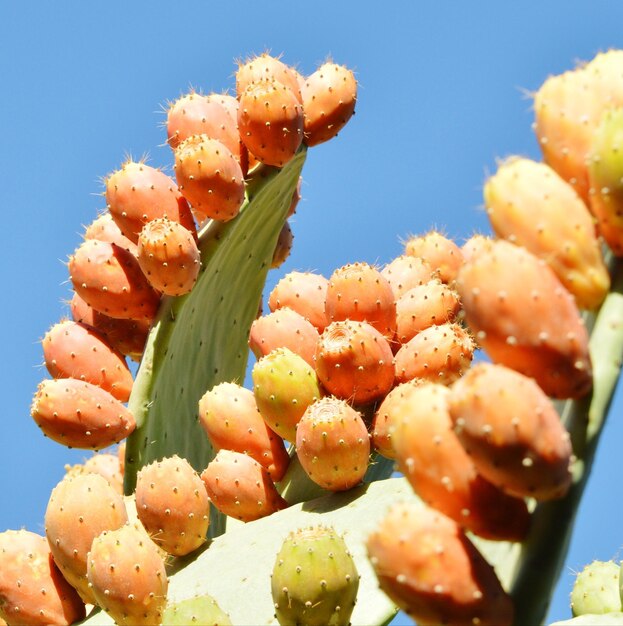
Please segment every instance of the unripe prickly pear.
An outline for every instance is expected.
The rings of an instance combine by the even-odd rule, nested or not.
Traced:
[[[101,449],[117,443],[131,434],[136,424],[132,413],[108,392],[90,383],[70,378],[41,381],[31,406],[31,415],[46,436],[66,446],[87,449]]]
[[[174,296],[179,296],[189,292],[196,282],[201,265],[200,253],[196,242],[191,233],[180,224],[164,217],[148,222],[143,228],[139,236],[138,245],[138,262],[144,274],[153,288],[167,295]]]
[[[245,522],[252,521],[269,515],[288,506],[287,502],[280,496],[267,470],[250,456],[241,453],[222,449],[200,475],[205,485],[210,500],[218,510],[227,515]]]
[[[367,550],[381,587],[397,605],[422,626],[435,626],[439,624],[450,624],[458,626],[508,626],[512,625],[514,612],[512,600],[503,589],[492,567],[477,550],[457,524],[440,513],[417,504],[401,503],[393,506],[377,528],[368,538]]]
[[[431,268],[433,275],[446,284],[452,284],[463,262],[463,256],[461,250],[452,240],[438,232],[433,230],[425,235],[411,237],[405,244],[405,254],[423,260]]]
[[[52,491],[45,514],[45,530],[52,554],[65,579],[76,589],[85,602],[94,604],[94,597],[87,581],[87,556],[94,538],[104,531],[119,528],[129,520],[122,496],[112,488],[103,476],[91,473],[66,476]]]
[[[278,435],[291,442],[295,442],[297,425],[308,406],[323,396],[315,370],[301,357],[286,348],[278,348],[257,361],[252,370],[253,390],[257,406],[263,419]]]
[[[571,594],[571,607],[574,617],[586,614],[597,615],[622,611],[622,603],[619,588],[619,580],[620,566],[612,561],[605,562],[594,561],[582,570],[577,576]]]
[[[85,606],[73,587],[62,577],[51,556],[48,543],[44,537],[29,531],[23,530],[10,530],[0,533],[0,622],[6,620],[5,624],[24,626],[66,626],[82,620],[85,615]]]
[[[88,557],[88,581],[97,602],[114,620],[120,626],[156,625],[162,623],[162,614],[165,608],[168,582],[163,559],[157,547],[137,525],[127,524],[115,530],[105,531],[94,539]]]
[[[208,594],[204,594],[176,602],[168,604],[163,614],[162,622],[167,626],[231,626],[231,621],[229,617],[218,605],[215,599]]]
[[[298,458],[304,470],[315,483],[326,489],[333,491],[340,491],[349,489],[361,482],[368,466],[370,450],[369,436],[361,415],[344,401],[331,397],[325,397],[309,406],[299,422],[296,433],[296,446]]]
[[[327,62],[322,65],[312,74],[305,79],[301,88],[305,122],[304,126],[305,142],[308,146],[314,146],[327,141],[336,136],[354,114],[357,97],[357,82],[352,71],[343,66],[331,62]]]
[[[266,53],[248,59],[243,63],[239,63],[236,75],[236,90],[239,100],[251,84],[263,81],[277,81],[291,89],[298,102],[302,104],[302,99],[298,77],[298,73],[294,68],[290,67],[277,58],[273,57]]]
[[[206,540],[209,523],[209,502],[205,487],[198,474],[186,460],[174,455],[145,466],[138,472],[135,495],[137,515],[154,542],[168,553],[177,556],[189,554],[201,546]]]
[[[284,541],[277,555],[271,578],[271,587],[277,621],[282,625],[301,624],[308,626],[348,626],[356,600],[359,584],[359,575],[352,557],[343,539],[331,528],[318,526],[292,531]]]
[[[111,347],[99,332],[85,324],[68,320],[64,320],[51,328],[43,338],[42,343],[45,363],[49,373],[55,378],[74,378],[94,384],[109,392],[118,400],[125,403],[129,398],[133,381],[131,373],[122,355]]]
[[[396,299],[400,298],[406,292],[411,289],[429,282],[433,277],[433,271],[431,266],[427,262],[420,258],[404,254],[397,257],[382,268],[381,274],[389,283]]]

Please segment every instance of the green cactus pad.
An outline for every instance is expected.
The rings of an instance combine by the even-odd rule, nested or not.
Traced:
[[[214,599],[208,594],[198,596],[167,605],[163,614],[163,618],[162,622],[163,626],[230,626],[232,623],[228,615],[222,611]]]
[[[614,612],[622,610],[619,588],[619,565],[612,561],[605,562],[599,561],[594,561],[583,569],[577,576],[571,595],[571,606],[574,617],[586,614],[601,614]]]

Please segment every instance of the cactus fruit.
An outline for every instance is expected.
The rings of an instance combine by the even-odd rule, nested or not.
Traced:
[[[42,341],[45,364],[50,375],[57,379],[66,378],[74,378],[94,384],[109,392],[119,401],[126,402],[129,398],[133,381],[131,373],[122,355],[111,347],[99,332],[85,324],[68,320],[64,320],[50,328]]]
[[[88,555],[88,580],[98,605],[106,611],[119,626],[156,625],[162,623],[162,614],[165,608],[168,583],[164,562],[156,546],[137,525],[127,524],[117,529],[105,531],[94,539]]]
[[[85,606],[73,587],[64,580],[51,557],[49,547],[45,537],[23,529],[18,531],[10,530],[0,533],[0,621],[5,620],[9,625],[32,626],[66,626],[82,620],[85,615]]]
[[[271,263],[271,269],[277,269],[286,261],[290,254],[293,244],[294,238],[291,227],[288,221],[286,221],[281,229],[273,255]]]
[[[383,397],[389,392],[394,382],[394,368],[392,351],[389,343],[381,333],[368,323],[347,320],[334,322],[325,328],[318,342],[315,355],[315,367],[319,379],[327,391],[337,397],[359,405],[363,405]]]
[[[303,111],[300,103],[292,89],[277,80],[263,80],[249,85],[240,96],[238,115],[238,126],[241,139],[249,151],[261,162],[273,166],[282,167],[293,158],[303,141]]]
[[[271,430],[262,417],[257,405],[252,391],[237,384],[224,382],[207,391],[199,401],[199,421],[217,451],[223,449],[247,454],[267,470],[273,481],[280,481],[287,469],[290,460],[281,437]]]
[[[352,71],[343,66],[330,62],[326,62],[304,80],[301,89],[305,123],[304,122],[305,143],[309,146],[314,146],[327,141],[336,136],[354,114],[357,97],[357,82]]]
[[[330,527],[316,526],[292,531],[284,541],[277,555],[271,578],[271,587],[275,608],[275,615],[280,625],[303,624],[310,626],[348,626],[356,601],[359,585],[359,576],[356,566],[343,538]]]
[[[237,452],[223,449],[218,452],[214,458],[203,471],[200,476],[205,485],[210,500],[215,507],[224,514],[246,522],[252,521],[269,515],[279,510],[287,507],[287,503],[279,494],[267,470],[250,456]]]
[[[54,559],[66,580],[76,589],[85,602],[94,604],[94,597],[87,580],[87,556],[94,538],[106,530],[112,530],[122,526],[129,520],[123,498],[110,485],[102,475],[88,473],[66,477],[58,483],[52,491],[45,514],[45,532]]]
[[[188,203],[182,196],[174,181],[161,171],[142,162],[127,161],[122,167],[107,178],[105,195],[110,213],[124,235],[135,243],[145,223],[157,218],[166,217],[181,224],[191,232],[195,232],[194,220]]]
[[[323,396],[315,370],[301,357],[286,348],[278,348],[257,361],[252,369],[253,391],[257,407],[262,417],[269,427],[285,440],[295,442],[297,425],[308,406]]]
[[[620,566],[612,561],[605,562],[599,561],[594,561],[582,570],[577,576],[571,594],[571,607],[574,617],[586,614],[601,615],[612,612],[619,612],[623,611],[621,597],[619,591],[619,574]]]
[[[492,567],[477,550],[457,524],[439,512],[410,503],[400,503],[393,506],[367,541],[367,550],[381,587],[397,605],[422,626],[442,624],[451,624],[459,626],[512,626],[514,612],[512,600],[503,589]]]
[[[150,321],[154,318],[160,302],[160,296],[151,286],[142,272],[136,257],[116,244],[94,240],[85,240],[70,258],[68,266],[71,280],[75,290],[86,303],[96,310],[114,318]]]
[[[503,163],[485,185],[484,196],[487,213],[492,226],[497,235],[524,247],[547,262],[561,282],[574,296],[579,308],[593,310],[599,307],[609,290],[610,278],[603,260],[592,217],[587,207],[571,186],[547,165],[523,158],[514,157]],[[600,150],[602,161],[604,152]]]
[[[121,231],[119,227],[114,220],[110,212],[105,212],[97,217],[90,225],[86,227],[84,235],[85,240],[93,239],[116,244],[132,253],[135,257],[137,252],[136,243],[127,238]]]
[[[199,548],[206,541],[209,522],[209,502],[205,487],[198,474],[186,460],[174,455],[145,466],[138,473],[135,494],[137,516],[155,543],[168,553],[175,556],[184,556]]]
[[[431,266],[427,262],[420,258],[404,254],[397,257],[382,268],[381,274],[389,283],[396,299],[400,298],[406,292],[411,289],[429,282],[433,277],[433,271]]]
[[[123,472],[119,456],[119,454],[105,453],[96,453],[82,463],[71,466],[66,464],[65,469],[67,476],[74,476],[78,474],[91,473],[98,474],[104,477],[117,494],[123,495]]]
[[[572,451],[569,434],[561,422],[553,404],[534,380],[501,365],[482,363],[475,366],[453,385],[449,399],[450,414],[455,425],[455,431],[481,474],[508,493],[520,497],[533,497],[540,500],[561,498],[571,485],[570,463]]]
[[[165,218],[160,218],[148,222],[143,228],[139,236],[138,245],[138,262],[143,272],[152,287],[166,295],[175,296],[183,295],[191,290],[197,279],[201,265],[199,249],[191,233],[180,224]]]
[[[215,599],[208,594],[204,594],[167,604],[163,614],[162,623],[168,626],[231,626],[232,623],[229,617],[218,605]]]
[[[293,68],[288,66],[279,59],[272,56],[267,53],[262,54],[248,59],[244,62],[238,64],[238,68],[236,72],[236,91],[239,100],[249,86],[255,83],[263,81],[277,81],[289,88],[295,96],[298,102],[302,104],[298,72]]]
[[[443,283],[450,284],[454,281],[463,261],[463,255],[461,249],[452,240],[438,232],[433,230],[424,235],[409,238],[405,244],[405,254],[423,260],[431,269],[436,277],[440,279]]]
[[[477,341],[494,361],[512,368],[535,379],[548,395],[558,398],[580,398],[590,390],[592,383],[592,370],[588,347],[588,334],[573,298],[563,286],[548,265],[523,248],[502,240],[484,242],[479,252],[463,265],[459,273],[456,286],[462,300],[466,320]]]
[[[190,204],[197,219],[200,224],[209,218],[224,222],[233,219],[238,213],[244,200],[244,182],[242,170],[234,155],[223,143],[204,134],[191,136],[182,142],[175,151],[175,175],[181,191]]]
[[[312,481],[324,488],[333,491],[341,491],[349,489],[361,482],[368,466],[370,450],[369,436],[361,415],[343,400],[327,396],[310,405],[299,422],[296,433],[296,450],[301,465]]]
[[[117,443],[131,434],[135,427],[135,420],[131,412],[108,392],[90,383],[70,378],[41,381],[31,404],[31,416],[46,436],[66,446],[85,449],[101,449]]]

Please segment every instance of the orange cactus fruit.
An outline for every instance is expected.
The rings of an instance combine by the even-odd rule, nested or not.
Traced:
[[[370,441],[366,426],[360,414],[345,401],[327,395],[308,407],[298,424],[296,432],[296,450],[301,465],[312,481],[325,489],[333,491],[342,491],[352,488],[361,482],[368,468],[370,449]]]
[[[87,556],[94,539],[104,531],[119,528],[129,521],[122,495],[115,490],[103,476],[93,473],[84,473],[76,475],[68,475],[55,486],[51,493],[45,513],[45,532],[54,559],[66,580],[75,588],[85,602],[91,604],[95,603],[95,598],[87,580]]]
[[[315,366],[318,377],[324,387],[330,394],[357,405],[366,404],[384,397],[392,388],[394,381],[394,368],[392,351],[389,343],[381,333],[368,323],[347,320],[330,323],[323,332],[317,345],[315,357]]]
[[[239,101],[247,89],[252,84],[264,81],[277,81],[289,88],[296,98],[299,105],[303,102],[300,90],[300,75],[295,69],[287,65],[280,60],[266,53],[251,58],[242,63],[239,63],[235,78],[236,80],[236,90]]]
[[[494,239],[491,237],[480,234],[474,234],[467,240],[465,242],[461,248],[461,252],[464,262],[471,260],[479,253],[488,249],[490,244]]]
[[[268,302],[269,307],[272,312],[285,307],[292,309],[306,319],[321,333],[328,324],[325,309],[326,294],[328,287],[328,279],[322,275],[310,272],[304,272],[292,271],[279,280],[269,295]]]
[[[373,326],[391,342],[394,338],[396,327],[396,310],[394,293],[388,280],[383,276],[381,272],[367,263],[362,262],[346,265],[334,271],[330,278],[326,296],[325,307],[326,315],[329,322],[348,320],[357,321],[364,321]]]
[[[435,279],[406,291],[396,302],[396,340],[402,344],[407,343],[420,332],[432,326],[455,322],[461,310],[461,304],[459,294],[447,285]]]
[[[94,309],[110,317],[151,322],[155,316],[160,302],[160,296],[151,286],[144,275],[136,258],[131,253],[115,244],[94,240],[85,240],[70,258],[68,265],[70,276],[74,289],[85,302]]]
[[[367,541],[367,552],[381,588],[396,604],[421,626],[448,624],[455,626],[509,626],[513,623],[514,609],[510,596],[504,591],[494,570],[468,538],[458,524],[441,513],[414,503],[400,503],[393,505]]]
[[[405,254],[416,258],[420,258],[428,264],[436,277],[440,279],[443,283],[450,284],[455,280],[457,273],[463,262],[463,254],[458,245],[453,241],[439,232],[434,230],[426,234],[409,238],[405,244]]]
[[[592,217],[588,209],[572,187],[549,166],[529,159],[514,157],[502,163],[495,175],[489,178],[484,188],[484,197],[487,213],[494,231],[500,237],[522,246],[547,262],[561,282],[574,297],[579,308],[593,310],[599,307],[610,289],[610,278],[603,260]]]
[[[136,426],[135,420],[131,412],[108,392],[94,384],[71,378],[44,380],[39,385],[31,406],[31,415],[44,434],[51,439],[68,447],[84,449],[101,449],[117,443],[131,434]]]
[[[123,164],[121,168],[109,176],[105,181],[106,189],[105,195],[110,213],[124,235],[135,243],[145,223],[157,218],[166,217],[181,224],[191,232],[196,233],[194,219],[188,203],[181,194],[174,180],[163,172],[142,162],[134,162],[130,160]]]
[[[457,279],[457,290],[460,294],[467,322],[477,341],[495,362],[505,365],[535,379],[548,395],[558,398],[578,398],[588,393],[592,385],[592,371],[588,345],[588,334],[573,298],[546,263],[525,249],[503,240],[489,242],[463,266]]]
[[[88,580],[98,605],[120,626],[144,626],[162,623],[162,617],[167,601],[168,581],[163,558],[158,548],[138,525],[127,524],[117,529],[105,531],[94,539],[88,557]]]
[[[238,127],[241,139],[249,151],[262,163],[282,168],[295,155],[303,140],[303,109],[296,96],[290,88],[277,80],[263,80],[263,81],[251,83],[241,95],[238,116]]]
[[[221,142],[204,134],[191,136],[180,144],[175,151],[175,170],[176,178],[183,196],[188,200],[200,224],[209,218],[224,222],[228,221],[237,216],[244,200],[244,178],[240,165],[230,150]]]
[[[49,546],[45,537],[24,529],[19,530],[8,530],[0,533],[0,621],[10,625],[41,626],[66,626],[81,621],[86,615],[85,605],[75,590],[63,577],[52,559]]]
[[[217,451],[223,449],[230,450],[248,455],[262,465],[269,473],[273,481],[277,482],[283,478],[290,461],[283,439],[266,424],[259,410],[252,391],[235,383],[222,382],[206,392],[199,401],[199,421]]]
[[[302,193],[301,189],[302,185],[302,177],[300,176],[298,180],[297,185],[293,193],[290,206],[288,210],[287,216],[288,218],[295,214],[299,203],[302,198]]]
[[[178,223],[165,218],[160,218],[148,222],[142,229],[138,242],[138,262],[144,274],[152,287],[156,290],[166,295],[179,296],[190,292],[197,280],[201,265],[201,260],[199,248],[191,232]]]
[[[442,512],[463,527],[482,537],[493,540],[522,541],[527,535],[530,517],[526,504],[523,499],[512,497],[482,477],[453,430],[453,422],[450,416],[448,399],[450,392],[447,387],[435,383],[411,384],[407,383],[396,388],[402,390],[382,411],[389,414],[388,422],[392,425],[392,440],[399,471],[405,475],[417,495],[428,505]]]
[[[305,121],[304,125],[305,143],[309,146],[314,146],[327,141],[336,136],[354,114],[357,97],[357,82],[353,72],[344,66],[331,62],[327,62],[322,65],[312,74],[305,79],[301,88]]]
[[[449,399],[450,414],[455,426],[455,432],[481,474],[508,493],[518,497],[532,497],[538,500],[550,500],[564,496],[571,484],[570,466],[572,451],[569,435],[550,400],[534,380],[501,365],[482,363],[474,367],[452,387]]]
[[[136,257],[137,251],[136,243],[127,238],[121,231],[121,230],[114,220],[110,212],[105,212],[96,218],[91,224],[86,227],[84,235],[84,240],[93,239],[116,244],[132,253]]]
[[[245,522],[253,521],[269,515],[288,506],[287,502],[279,494],[267,470],[260,464],[248,455],[233,451],[222,449],[202,472],[201,476],[211,502],[222,513]]]
[[[293,245],[294,237],[291,227],[288,221],[285,221],[279,234],[271,262],[270,269],[276,269],[282,266],[290,255],[291,250]]]
[[[69,320],[65,320],[52,326],[42,340],[44,359],[47,370],[53,378],[74,378],[94,384],[109,392],[119,401],[128,402],[133,382],[132,375],[122,355],[111,347],[103,335],[93,328],[85,324]]]
[[[71,466],[65,465],[66,476],[74,476],[80,474],[92,473],[102,475],[112,487],[116,493],[123,495],[123,470],[118,454],[104,453],[96,453],[82,463]]]
[[[86,324],[94,328],[103,335],[111,346],[122,354],[137,361],[141,358],[150,328],[150,321],[127,320],[113,318],[94,310],[75,292],[70,302],[71,315],[74,321]]]
[[[187,461],[175,455],[152,463],[143,467],[138,473],[135,492],[137,516],[155,543],[168,553],[177,556],[183,556],[191,553],[205,543],[210,519],[209,514],[210,510],[208,497],[204,484],[199,475]]]
[[[257,359],[268,354],[276,348],[287,348],[304,359],[313,367],[316,348],[319,338],[318,330],[306,319],[295,311],[286,306],[268,314],[258,318],[252,323],[249,338],[249,345]]]
[[[411,340],[401,346],[395,356],[395,365],[396,383],[402,383],[417,378],[448,385],[458,379],[470,367],[475,347],[474,343],[469,333],[457,323],[445,323],[439,325],[431,326],[415,335]]]
[[[432,268],[427,262],[420,258],[408,255],[400,255],[383,267],[380,274],[389,282],[396,300],[409,290],[417,286],[424,284],[432,279],[434,275]]]

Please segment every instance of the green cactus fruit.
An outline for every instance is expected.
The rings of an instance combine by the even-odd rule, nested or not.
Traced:
[[[285,348],[277,348],[257,361],[252,370],[253,390],[257,407],[262,417],[271,429],[286,440],[292,442],[296,441],[296,427],[308,406],[323,396],[316,372],[302,357]]]
[[[484,188],[485,205],[491,225],[498,236],[523,246],[538,257],[545,260],[565,287],[572,293],[579,308],[593,310],[599,307],[609,290],[610,282],[608,271],[604,263],[592,216],[587,207],[572,187],[547,165],[524,158],[513,157],[500,165],[495,175],[489,178]]]
[[[105,531],[94,539],[87,558],[88,564],[87,570],[88,580],[97,604],[112,617],[119,626],[157,625],[162,623],[162,616],[166,603],[168,580],[163,559],[157,547],[138,525],[127,524],[115,530]]]
[[[94,597],[87,581],[87,555],[94,538],[104,531],[119,528],[128,521],[127,511],[122,497],[108,482],[102,475],[91,473],[67,476],[52,490],[45,514],[45,532],[55,561],[65,578],[78,592],[85,602],[94,604]]]
[[[231,626],[232,623],[229,617],[218,605],[215,599],[209,595],[205,594],[168,604],[163,614],[163,618],[162,622],[164,626]]]
[[[67,626],[85,618],[85,606],[73,587],[62,577],[51,556],[49,547],[45,537],[23,529],[21,530],[8,530],[0,533],[0,621],[5,620],[8,625],[43,626]]]
[[[199,420],[216,451],[223,449],[247,454],[265,468],[275,482],[281,480],[287,469],[290,459],[281,437],[271,429],[263,419],[252,391],[235,383],[220,383],[205,393],[199,401]]]
[[[397,257],[384,266],[381,272],[382,276],[389,282],[396,300],[409,290],[418,286],[425,284],[433,278],[433,269],[427,262],[420,258],[404,254]]]
[[[236,91],[239,100],[250,84],[265,80],[276,80],[290,88],[296,97],[298,102],[302,104],[302,99],[298,77],[298,72],[293,68],[285,64],[278,58],[272,56],[267,53],[252,57],[247,59],[243,62],[238,64],[238,68],[236,72]]]
[[[72,378],[42,380],[34,396],[31,407],[31,416],[46,436],[63,445],[74,448],[98,450],[117,443],[131,434],[136,426],[133,414],[118,400],[105,390],[93,384]]]
[[[452,284],[463,262],[463,255],[461,250],[454,241],[437,231],[433,230],[426,234],[409,238],[405,243],[405,254],[422,260],[431,268],[434,276],[446,284]]]
[[[450,384],[462,376],[470,366],[473,356],[475,345],[469,333],[460,325],[456,323],[446,323],[428,327],[417,334],[409,341],[401,346],[395,356],[395,366],[396,382],[401,383],[418,378],[445,384]]]
[[[394,367],[392,350],[388,341],[378,330],[368,323],[348,320],[333,322],[325,328],[318,342],[315,355],[315,366],[318,377],[324,387],[330,394],[358,405],[366,404],[384,397],[392,388],[394,381]]]
[[[317,484],[326,489],[333,491],[340,491],[350,489],[362,481],[368,467],[370,450],[369,436],[364,422],[359,412],[352,408],[346,401],[327,396],[310,405],[299,422],[296,433],[296,447],[298,458],[307,475]]]
[[[136,243],[127,238],[121,231],[109,211],[98,216],[90,225],[86,227],[83,238],[86,240],[93,239],[116,244],[132,253],[136,257],[137,251]]]
[[[470,541],[458,524],[440,513],[414,502],[404,502],[393,505],[367,541],[367,551],[381,587],[397,605],[422,626],[449,624],[460,626],[512,626],[514,612],[512,600],[502,587],[493,568]]]
[[[532,379],[501,365],[480,363],[468,371],[464,377],[453,385],[449,398],[450,413],[457,435],[481,474],[508,493],[520,497],[533,497],[539,500],[557,499],[565,495],[571,484],[572,476],[570,470],[572,450],[569,434],[560,419],[552,402]]]
[[[269,314],[257,318],[252,324],[249,336],[249,346],[258,359],[268,354],[277,348],[287,348],[304,358],[307,363],[314,367],[314,357],[317,343],[319,339],[319,334],[315,327],[301,315],[293,310],[286,307],[280,308]]]
[[[130,160],[123,164],[121,168],[109,176],[105,182],[106,188],[105,195],[110,213],[124,235],[135,243],[145,223],[157,218],[166,217],[181,224],[195,234],[196,229],[191,211],[187,201],[182,196],[174,180],[161,171],[142,162],[134,162]]]
[[[312,74],[305,79],[301,87],[305,121],[304,127],[305,141],[308,146],[314,146],[327,141],[336,136],[354,114],[357,97],[357,81],[352,71],[345,67],[328,61],[322,65]]]
[[[329,322],[346,320],[359,321],[365,321],[374,327],[390,341],[394,339],[396,324],[395,296],[390,284],[380,271],[366,263],[355,263],[341,267],[334,271],[330,278],[326,296],[325,310]]]
[[[599,561],[594,561],[582,570],[577,576],[571,594],[571,607],[574,617],[587,614],[600,615],[613,612],[622,612],[622,607],[619,584],[620,565],[612,561],[605,562]]]
[[[271,578],[272,597],[275,604],[275,615],[280,625],[304,624],[308,626],[348,626],[356,601],[359,584],[359,575],[353,559],[343,538],[330,527],[315,526],[291,532],[284,541],[277,555]]]
[[[201,478],[187,461],[177,456],[173,456],[152,463],[142,468],[138,474],[135,495],[137,516],[155,543],[168,553],[177,556],[187,555],[199,548],[207,539],[210,510],[208,496]]]
[[[178,223],[165,218],[158,218],[147,223],[143,228],[139,236],[137,257],[140,266],[152,287],[166,295],[179,296],[189,292],[196,282],[201,266],[199,249],[192,233]]]
[[[74,378],[94,384],[109,392],[119,401],[128,402],[133,382],[132,375],[123,356],[110,345],[102,334],[93,328],[85,324],[68,320],[64,320],[50,328],[42,340],[44,359],[47,370],[55,378]]]
[[[250,456],[237,452],[223,449],[219,451],[201,475],[210,500],[215,507],[222,513],[245,522],[253,521],[269,515],[288,506],[287,502],[280,496],[267,470]]]
[[[231,220],[237,215],[243,203],[245,195],[244,180],[242,170],[233,153],[221,142],[205,134],[194,135],[184,140],[175,150],[175,174],[181,192],[191,205],[195,216],[201,225],[208,217],[223,222]]]
[[[135,256],[123,248],[115,244],[96,240],[85,240],[69,259],[68,266],[71,280],[75,290],[92,308],[111,317],[117,318],[150,321],[154,318],[160,303],[160,296],[151,286],[143,274]]]
[[[328,279],[322,275],[310,272],[298,272],[294,271],[285,275],[276,285],[269,296],[268,303],[269,307],[272,312],[285,307],[290,308],[304,317],[321,333],[328,324],[325,311],[326,292],[328,287]]]
[[[271,269],[277,269],[286,261],[290,254],[293,245],[294,237],[291,227],[288,221],[286,221],[283,226],[278,238],[271,263]]]
[[[492,241],[484,240],[478,246],[479,251],[463,264],[457,279],[457,290],[461,297],[467,323],[477,341],[495,362],[505,365],[535,379],[548,395],[558,398],[578,398],[586,395],[592,385],[592,372],[588,344],[588,334],[573,298],[546,263],[525,249],[503,240]]]

